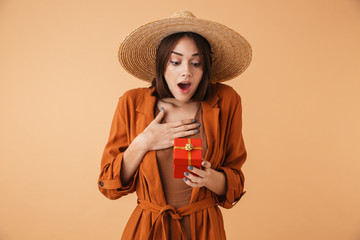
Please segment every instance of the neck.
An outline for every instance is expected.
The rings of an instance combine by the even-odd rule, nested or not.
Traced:
[[[170,104],[174,106],[175,107],[182,108],[180,107],[191,106],[196,106],[200,104],[200,102],[195,101],[191,101],[191,100],[184,102],[176,100],[178,99],[172,98],[163,98],[159,100],[162,101],[168,104]]]

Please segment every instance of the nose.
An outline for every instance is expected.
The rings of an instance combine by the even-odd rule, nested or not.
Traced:
[[[187,63],[183,65],[183,71],[182,76],[186,77],[190,77],[191,75],[191,68],[190,63]]]

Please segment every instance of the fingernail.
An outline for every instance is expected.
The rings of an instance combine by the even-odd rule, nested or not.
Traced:
[[[162,107],[161,106],[160,111],[163,111],[164,108]]]
[[[187,181],[187,178],[186,177],[182,178],[185,180],[183,181]]]
[[[189,176],[189,173],[188,172],[184,172],[185,177],[186,176]]]
[[[195,133],[199,133],[199,130],[195,130]]]
[[[192,119],[193,124],[196,120],[194,119]]]
[[[190,170],[193,170],[193,167],[192,166],[188,166],[189,171]]]
[[[201,124],[199,123],[197,123],[197,127],[200,127]]]

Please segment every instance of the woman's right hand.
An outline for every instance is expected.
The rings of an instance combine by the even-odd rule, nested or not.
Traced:
[[[178,138],[185,137],[199,133],[197,129],[200,125],[199,123],[195,123],[195,119],[188,119],[170,123],[161,123],[161,122],[165,115],[165,109],[162,109],[156,117],[145,129],[138,137],[140,137],[144,147],[149,151],[152,150],[156,150],[168,148],[174,146],[174,138]]]

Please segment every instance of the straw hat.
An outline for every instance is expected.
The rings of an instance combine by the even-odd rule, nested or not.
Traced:
[[[129,34],[123,41],[120,46],[118,54],[119,60],[124,69],[131,74],[140,79],[150,82],[155,78],[156,73],[155,66],[156,51],[162,39],[172,34],[179,32],[194,32],[206,38],[210,44],[213,54],[213,61],[210,80],[213,82],[222,82],[236,77],[242,73],[250,64],[252,53],[251,46],[244,37],[228,27],[215,22],[196,18],[191,12],[185,11],[180,11],[175,13],[172,17],[155,21],[141,26]]]

